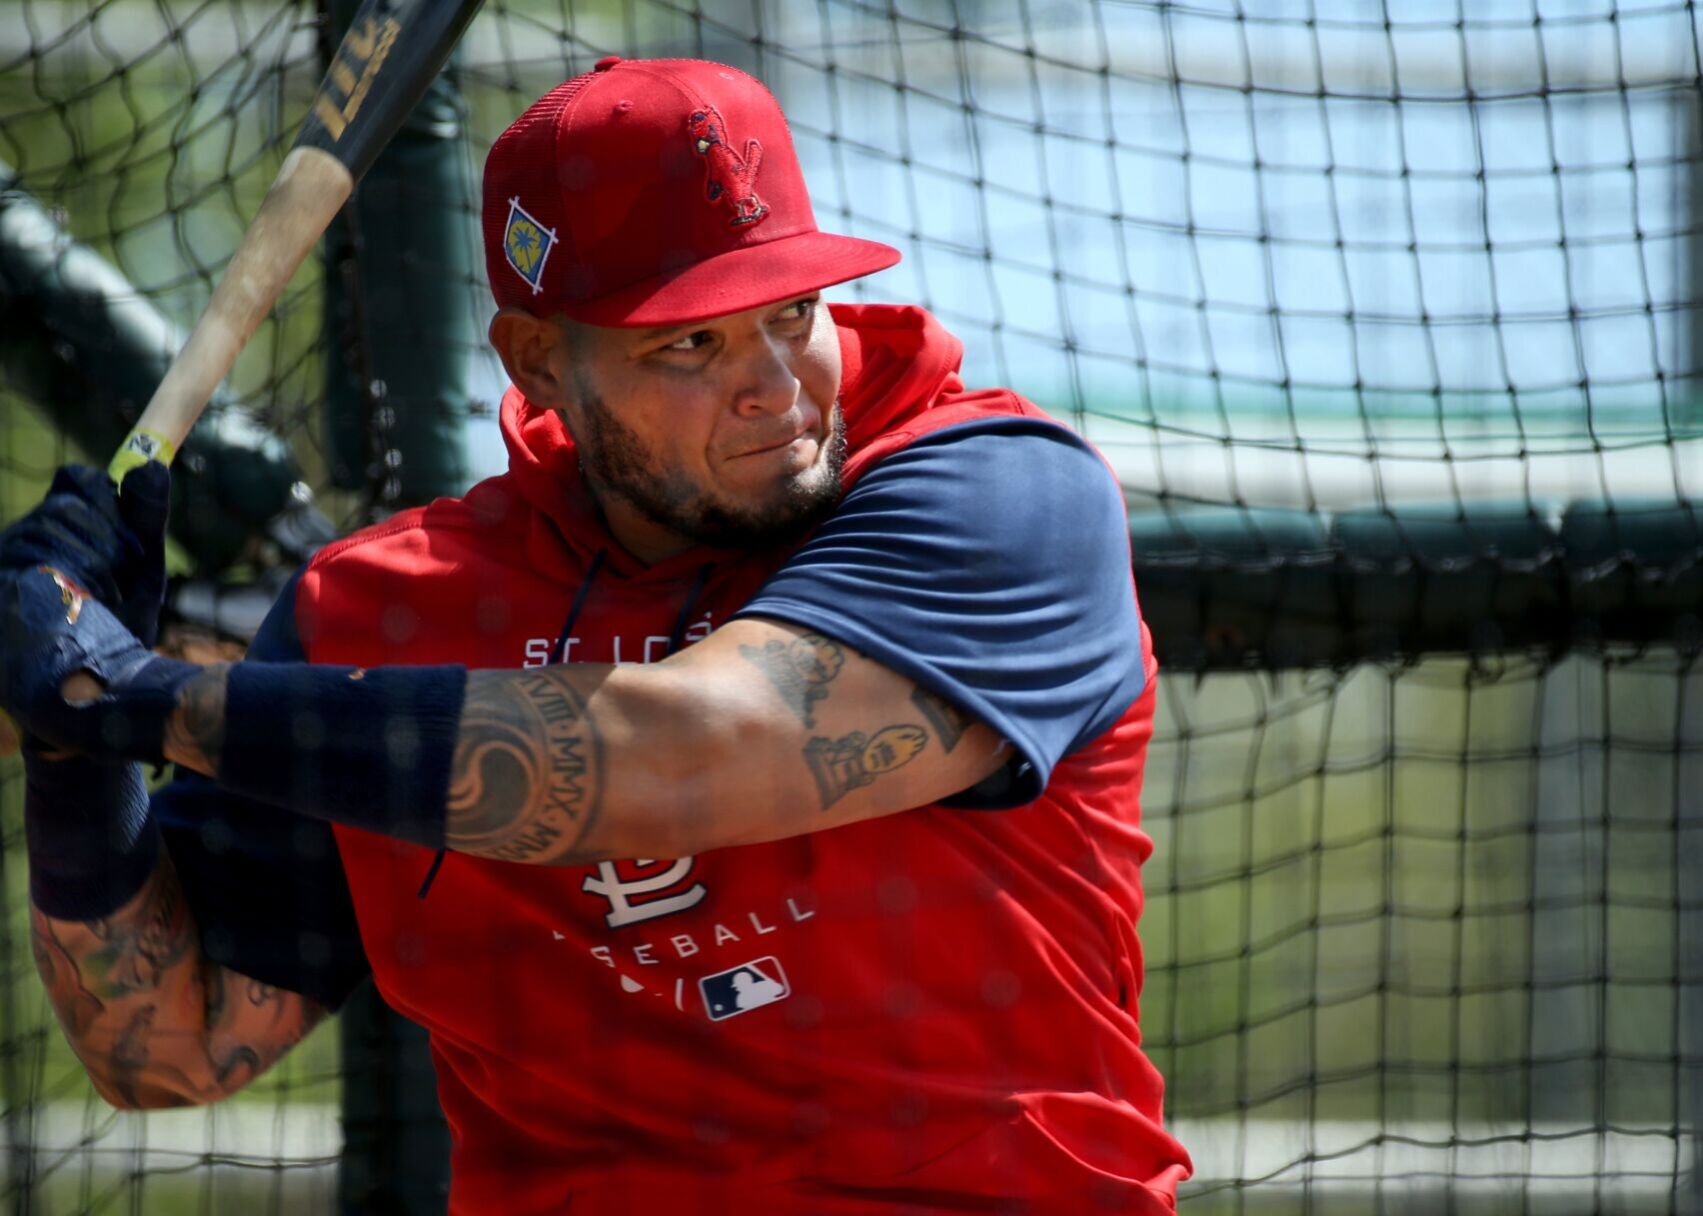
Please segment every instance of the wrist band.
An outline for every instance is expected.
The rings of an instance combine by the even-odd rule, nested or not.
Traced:
[[[60,920],[89,921],[109,915],[133,898],[153,872],[159,854],[159,827],[149,812],[148,795],[139,764],[107,765],[80,758],[51,760],[25,750],[25,829],[32,901],[42,913]]]
[[[224,737],[216,777],[225,788],[317,818],[354,826],[439,849],[443,846],[448,785],[466,682],[466,669],[459,666],[372,668],[244,662],[230,668],[227,678]]]

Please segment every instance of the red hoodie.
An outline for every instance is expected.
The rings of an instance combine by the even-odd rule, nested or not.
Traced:
[[[422,900],[429,850],[349,828],[336,829],[365,949],[384,998],[430,1031],[442,1102],[455,1139],[450,1208],[455,1213],[853,1213],[979,1210],[1169,1212],[1188,1157],[1160,1125],[1161,1080],[1138,1046],[1140,867],[1152,844],[1138,828],[1138,793],[1153,711],[1155,670],[1144,626],[1145,692],[1112,728],[1058,764],[1041,798],[1015,810],[983,814],[931,806],[814,835],[683,858],[546,869],[451,854]],[[449,663],[499,669],[543,663],[578,597],[567,662],[657,661],[677,636],[689,645],[729,619],[787,555],[694,550],[646,568],[609,535],[584,490],[571,438],[558,417],[509,392],[501,409],[511,471],[326,548],[302,578],[297,623],[311,661],[360,664]],[[966,392],[957,374],[962,347],[921,309],[838,305],[848,440],[847,485],[884,455],[954,422],[1041,412],[1008,391]]]

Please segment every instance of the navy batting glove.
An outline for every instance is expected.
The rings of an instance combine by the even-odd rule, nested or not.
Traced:
[[[111,914],[140,889],[155,866],[159,838],[139,763],[112,765],[80,756],[53,756],[38,737],[24,740],[25,782],[24,817],[32,902],[49,916],[86,921]],[[122,623],[142,643],[154,642],[165,587],[164,546],[171,480],[165,466],[152,462],[131,472],[116,497],[104,472],[72,465],[60,470],[42,505],[0,533],[0,571],[26,571],[39,566],[76,571],[88,585],[99,587]],[[12,668],[14,639],[23,648],[33,630],[23,617],[0,626],[0,665]],[[56,585],[61,616],[79,615],[74,590]],[[98,725],[103,738],[114,723]]]
[[[170,508],[171,475],[167,466],[152,460],[127,472],[118,493],[119,513],[138,546],[134,558],[127,564],[121,563],[116,572],[121,602],[115,611],[122,623],[145,645],[152,647],[157,640],[159,617],[166,590],[165,541]]]
[[[62,571],[43,565],[22,569],[0,569],[0,706],[13,714],[30,734],[56,747],[110,763],[133,760],[163,764],[163,733],[180,688],[200,667],[155,655],[113,614]],[[87,672],[103,683],[105,694],[85,704],[73,705],[62,698],[63,681],[77,672]]]
[[[0,569],[17,571],[43,565],[60,571],[117,614],[126,627],[146,644],[154,642],[165,585],[164,556],[165,525],[169,509],[170,471],[153,461],[130,472],[119,492],[103,471],[75,464],[59,468],[43,502],[0,533]]]

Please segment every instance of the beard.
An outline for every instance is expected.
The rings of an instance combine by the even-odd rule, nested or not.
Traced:
[[[784,546],[802,538],[831,512],[842,494],[842,472],[847,450],[843,416],[837,401],[830,412],[828,430],[819,459],[808,468],[788,477],[761,502],[725,499],[699,487],[683,470],[665,468],[645,440],[615,417],[589,383],[575,375],[583,425],[575,436],[582,467],[595,496],[616,495],[653,522],[698,544],[721,549],[752,551]]]

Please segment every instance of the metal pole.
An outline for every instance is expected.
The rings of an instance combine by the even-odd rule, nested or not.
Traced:
[[[476,191],[463,141],[465,108],[451,67],[433,86],[366,176],[326,240],[326,398],[323,429],[329,474],[338,486],[367,489],[374,514],[466,490],[470,477],[465,442],[472,354],[483,342],[475,299]],[[346,1216],[440,1216],[447,1206],[450,1146],[424,1030],[388,1008],[372,985],[363,986],[344,1007],[340,1018],[345,1146],[339,1177],[339,1206]],[[353,0],[322,0],[322,56],[331,54],[358,5]]]

